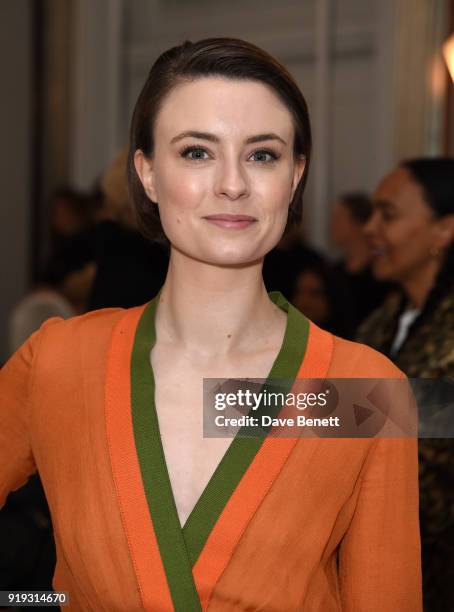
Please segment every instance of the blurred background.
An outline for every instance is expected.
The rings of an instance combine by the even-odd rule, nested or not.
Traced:
[[[261,0],[260,11],[252,0],[88,0],[3,0],[0,5],[2,95],[0,119],[4,145],[0,150],[0,183],[2,191],[0,234],[1,256],[0,361],[8,357],[8,320],[11,310],[39,277],[51,250],[53,194],[63,187],[85,195],[95,189],[110,162],[127,142],[129,121],[134,103],[151,65],[161,51],[184,40],[221,35],[244,38],[266,49],[290,69],[308,100],[314,132],[314,161],[310,175],[304,214],[304,231],[307,242],[333,257],[337,254],[327,229],[334,199],[345,191],[372,191],[379,179],[403,157],[454,153],[454,106],[451,81],[441,49],[453,28],[453,1],[447,0]]]
[[[370,197],[380,180],[405,158],[454,156],[454,0],[261,0],[119,0],[1,0],[0,5],[0,57],[1,87],[0,208],[0,365],[49,315],[67,317],[105,306],[131,306],[143,303],[156,293],[165,277],[167,254],[159,245],[145,243],[135,230],[124,182],[125,149],[133,106],[153,62],[162,51],[184,41],[216,36],[241,37],[262,47],[286,65],[299,84],[309,104],[314,140],[314,155],[306,194],[302,233],[288,237],[267,259],[264,278],[269,289],[279,289],[313,321],[342,336],[354,339],[359,325],[393,290],[393,286],[372,279],[362,228],[371,216]],[[50,519],[39,481],[32,479],[28,486],[11,495],[1,517],[0,588],[49,588],[54,562]],[[430,508],[421,518],[428,546],[435,546],[425,562],[427,581],[432,585],[426,610],[452,610],[454,501],[452,446],[429,449],[421,462],[428,474],[434,465],[438,481],[428,477],[421,484],[423,513]],[[421,313],[432,321],[430,343],[440,347],[453,331],[454,301],[443,307],[443,327],[435,316],[433,306],[445,299],[436,286],[428,308],[404,311],[403,303],[386,319],[373,319],[360,338],[391,356],[409,376],[454,376],[452,349],[448,347],[434,367],[433,355],[421,366],[405,360],[405,354],[415,356],[407,329]],[[452,252],[437,283],[446,287],[454,271]],[[411,179],[430,192],[437,180],[413,174]],[[391,331],[385,342],[373,336],[380,324]],[[446,163],[442,170],[452,186],[454,179]],[[452,215],[452,196],[442,215]],[[434,341],[436,331],[444,331],[440,342]],[[424,328],[413,326],[413,336]]]

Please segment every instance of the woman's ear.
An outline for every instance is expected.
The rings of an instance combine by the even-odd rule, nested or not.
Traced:
[[[294,166],[294,170],[292,183],[291,198],[292,202],[297,187],[301,178],[303,175],[306,165],[306,159],[304,155],[300,155],[295,159]]]
[[[157,202],[158,200],[155,187],[155,183],[152,159],[147,157],[139,148],[134,155],[134,165],[137,173],[140,179],[144,189],[147,195],[152,202]]]

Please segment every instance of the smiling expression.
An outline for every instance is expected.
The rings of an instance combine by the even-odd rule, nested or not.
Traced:
[[[365,229],[373,255],[373,270],[376,277],[383,280],[391,280],[403,283],[419,275],[424,268],[433,263],[431,252],[437,244],[438,228],[439,223],[431,209],[425,200],[422,188],[405,168],[398,168],[382,180],[373,196],[373,214]]]
[[[135,165],[152,206],[158,205],[163,229],[173,248],[192,258],[219,265],[246,264],[260,259],[276,245],[283,233],[287,221],[289,205],[304,170],[304,158],[295,159],[293,153],[294,127],[291,113],[272,90],[261,82],[205,77],[177,85],[165,99],[154,126],[154,151],[151,158],[146,158],[141,151],[136,152]]]

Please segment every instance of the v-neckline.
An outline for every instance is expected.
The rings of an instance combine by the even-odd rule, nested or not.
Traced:
[[[200,610],[200,601],[191,570],[197,561],[208,537],[229,499],[253,461],[263,442],[263,438],[241,437],[240,432],[232,441],[182,528],[179,519],[160,434],[158,418],[154,400],[155,382],[150,360],[150,351],[156,341],[155,318],[160,293],[144,309],[137,326],[131,358],[131,407],[134,436],[145,494],[173,602],[176,609]],[[265,384],[274,379],[287,379],[291,388],[305,353],[310,322],[278,292],[271,292],[270,299],[287,313],[287,321],[283,342]]]

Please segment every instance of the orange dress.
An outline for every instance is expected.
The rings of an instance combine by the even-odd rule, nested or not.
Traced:
[[[417,612],[422,610],[418,499],[417,441],[410,438],[366,438],[360,439],[294,438],[234,439],[184,526],[180,526],[166,466],[154,402],[154,381],[148,354],[155,339],[154,318],[158,297],[145,306],[128,310],[106,309],[68,320],[51,319],[20,348],[0,372],[0,503],[38,469],[52,515],[57,554],[53,588],[70,593],[69,611],[239,611],[243,610],[329,612]],[[269,296],[289,314],[284,341],[269,378],[378,377],[403,379],[403,374],[382,355],[365,346],[337,338],[315,326],[276,293]]]

